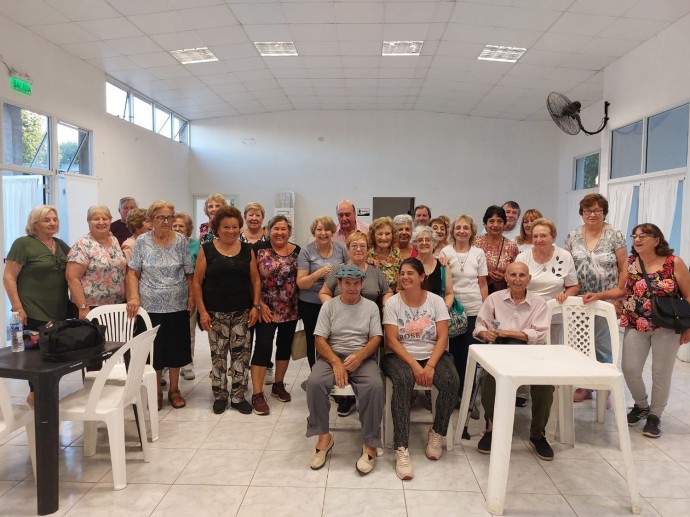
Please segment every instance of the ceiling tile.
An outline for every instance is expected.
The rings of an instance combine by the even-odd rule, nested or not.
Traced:
[[[546,78],[554,71],[555,67],[528,64],[521,62],[517,62],[506,75],[511,76],[533,77],[540,78]]]
[[[534,49],[528,49],[526,53],[519,59],[519,64],[525,64],[545,66],[560,66],[570,54],[562,52]]]
[[[615,58],[608,56],[600,56],[581,54],[571,54],[561,65],[570,68],[575,68],[596,71],[600,70],[615,60]]]
[[[382,45],[382,41],[342,41],[339,43],[341,55],[346,56],[376,56],[381,54]]]
[[[303,61],[307,69],[334,68],[341,68],[342,66],[341,57],[311,57],[303,57]]]
[[[338,67],[331,68],[313,68],[308,70],[308,76],[313,79],[320,78],[328,79],[333,78],[344,78],[344,73],[342,68]]]
[[[550,74],[549,79],[552,79],[577,83],[581,82],[586,80],[596,73],[591,70],[582,70],[571,68],[566,68],[558,67]]]
[[[663,30],[669,23],[665,21],[645,20],[641,20],[622,18],[618,18],[613,22],[603,31],[599,35],[603,37],[618,39],[623,39],[639,41],[643,41]]]
[[[119,17],[115,18],[94,20],[79,21],[79,25],[90,32],[95,36],[102,39],[114,39],[130,37],[141,36],[142,32],[124,17]]]
[[[177,65],[173,65],[161,67],[150,68],[148,71],[155,77],[159,79],[167,79],[183,77],[191,77],[192,73],[183,65],[178,63]]]
[[[198,7],[191,9],[185,9],[178,11],[184,20],[194,29],[205,29],[215,27],[221,27],[239,25],[239,23],[227,5],[214,5],[205,7]]]
[[[249,3],[234,3],[230,5],[232,12],[238,21],[242,24],[277,24],[286,23],[287,19],[285,18],[281,4],[277,2],[268,2],[264,3],[253,2]]]
[[[511,75],[507,75],[502,77],[498,84],[503,86],[521,88],[531,88],[539,84],[542,78],[534,77],[527,77]]]
[[[209,75],[201,76],[200,80],[208,86],[212,86],[226,84],[236,84],[240,82],[238,78],[233,74],[235,73],[225,72],[225,73]]]
[[[228,73],[228,69],[226,65],[221,61],[214,62],[194,63],[193,64],[183,65],[201,79],[206,76],[211,75],[223,75]]]
[[[457,23],[448,23],[443,39],[452,41],[465,42],[486,44],[492,40],[491,36],[494,28],[487,26],[482,26]]]
[[[70,19],[76,21],[117,17],[120,13],[115,10],[104,0],[46,0],[46,3],[62,13]]]
[[[426,40],[430,29],[430,24],[416,23],[406,23],[396,24],[386,23],[383,27],[383,34],[382,39],[385,41],[422,41]]]
[[[58,45],[70,43],[76,43],[88,41],[93,41],[99,39],[92,34],[77,24],[78,23],[70,22],[68,23],[62,23],[36,26],[32,30],[39,35],[48,40]]]
[[[384,23],[421,23],[434,21],[434,15],[436,8],[436,2],[417,2],[412,1],[408,2],[386,2],[385,6]]]
[[[549,32],[569,34],[595,36],[600,34],[616,19],[608,16],[601,16],[571,13],[565,13],[549,28]]]
[[[138,64],[143,68],[149,68],[173,65],[179,63],[167,52],[155,52],[135,55],[128,56],[131,60]]]
[[[117,51],[110,47],[105,42],[99,41],[95,41],[91,42],[72,43],[63,45],[60,46],[68,52],[82,59],[89,59],[101,57],[110,57],[120,55]]]
[[[337,29],[338,39],[345,41],[383,41],[383,24],[337,24]],[[299,39],[299,35],[295,37]]]
[[[167,0],[148,0],[144,1],[138,0],[108,0],[109,4],[122,14],[126,16],[150,13],[157,13],[169,11],[172,11],[174,8],[171,2]]]
[[[276,41],[294,41],[295,39],[288,25],[273,24],[271,25],[243,25],[243,28],[246,33],[248,38],[255,42]]]
[[[269,80],[274,80],[272,73],[267,69],[263,68],[253,70],[239,71],[235,73],[235,76],[244,83],[252,81]],[[277,88],[277,82],[276,85]]]
[[[342,66],[345,68],[378,68],[381,66],[382,56],[345,56],[341,57]]]
[[[646,20],[651,20],[674,21],[690,12],[690,3],[686,0],[655,0],[653,1],[640,1],[624,14],[626,18],[634,18]]]
[[[106,43],[119,52],[124,55],[142,54],[156,52],[163,50],[161,47],[147,36],[139,36],[137,37],[107,40]]]
[[[211,49],[214,54],[218,59],[225,60],[254,57],[255,58],[260,59],[259,54],[255,46],[249,43],[237,43],[239,44],[219,45],[213,46]]]
[[[190,30],[172,33],[153,35],[150,37],[162,48],[169,51],[173,50],[197,48],[206,46],[205,42],[197,31]]]
[[[335,11],[331,2],[287,2],[282,4],[282,8],[285,18],[288,23],[335,23]]]
[[[340,24],[349,23],[383,23],[384,17],[384,8],[385,4],[382,2],[337,2],[333,3],[335,15],[335,21]]]
[[[265,65],[264,61],[259,57],[248,57],[250,58],[233,59],[226,61],[226,64],[231,71],[235,72],[239,72],[253,70],[264,69]]]
[[[129,20],[143,31],[149,35],[191,30],[192,28],[178,12],[171,11],[169,12],[163,12],[159,13],[130,16]]]
[[[229,26],[231,27],[213,28],[205,29],[198,32],[209,47],[217,45],[221,45],[241,43],[246,43],[250,41],[246,34],[241,26]]]
[[[570,12],[576,13],[600,15],[617,17],[622,15],[629,9],[636,4],[639,0],[608,0],[604,1],[598,0],[576,0],[569,9]]]
[[[336,41],[322,42],[308,42],[304,41],[295,45],[300,56],[335,56],[340,55],[340,43]]]
[[[583,54],[604,55],[619,58],[637,46],[639,42],[633,40],[611,39],[609,38],[593,37],[582,47],[577,51]]]
[[[547,32],[536,42],[532,48],[536,49],[570,53],[576,52],[590,40],[592,36]]]
[[[297,41],[334,41],[339,39],[336,24],[321,24],[315,23],[313,24],[290,24],[289,27],[296,42]],[[368,39],[363,37],[357,38],[356,36],[354,40]]]
[[[272,90],[278,88],[278,84],[275,79],[271,78],[266,80],[254,81],[245,82],[245,86],[249,89],[247,90],[255,92],[257,91]]]
[[[18,2],[17,0],[0,0],[0,13],[20,24],[28,27],[40,25],[63,23],[69,23],[71,20],[56,9],[41,0],[23,0]]]
[[[88,62],[94,66],[103,70],[107,73],[111,73],[117,71],[136,69],[140,66],[126,57],[122,56],[117,56],[105,57],[101,56],[99,57],[87,59]]]

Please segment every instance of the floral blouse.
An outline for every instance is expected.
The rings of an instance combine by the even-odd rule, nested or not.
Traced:
[[[652,308],[651,295],[662,297],[667,296],[679,299],[679,292],[674,273],[674,255],[667,256],[661,269],[652,273],[648,272],[649,283],[653,290],[651,294],[642,273],[638,271],[635,265],[636,256],[630,255],[628,259],[628,274],[626,284],[626,294],[623,302],[622,315],[620,321],[620,326],[634,329],[641,332],[651,332],[659,328],[651,322]]]
[[[518,245],[512,240],[504,237],[502,243],[497,247],[491,247],[488,242],[487,235],[485,234],[477,237],[474,245],[485,252],[487,266],[489,274],[487,281],[489,288],[489,293],[508,288],[505,280],[496,281],[491,278],[490,273],[497,272],[502,275],[506,273],[507,266],[514,261],[519,253]]]
[[[367,262],[381,271],[384,275],[388,284],[393,291],[397,290],[398,277],[400,266],[403,260],[400,256],[399,248],[393,246],[385,262],[380,261],[376,256],[375,248],[371,247],[367,256]]]
[[[201,246],[207,242],[211,242],[216,239],[215,235],[210,229],[209,223],[205,222],[200,224],[199,231],[200,238],[199,241]]]
[[[125,300],[125,279],[127,260],[114,236],[110,236],[111,241],[110,246],[106,248],[96,241],[89,233],[74,244],[68,254],[67,261],[87,266],[81,281],[87,306],[96,306],[121,303]]]
[[[615,229],[606,223],[603,233],[591,253],[587,248],[584,238],[582,226],[569,232],[565,240],[565,249],[571,253],[574,261],[580,287],[580,293],[591,292],[596,293],[612,289],[618,284],[619,274],[616,253],[619,249],[626,247],[626,242],[620,230]]]
[[[296,282],[298,266],[298,258],[300,251],[300,247],[296,245],[292,253],[286,256],[278,255],[269,242],[258,241],[254,246],[261,283],[261,293],[262,301],[271,309],[274,323],[282,323],[298,319],[298,290]]]

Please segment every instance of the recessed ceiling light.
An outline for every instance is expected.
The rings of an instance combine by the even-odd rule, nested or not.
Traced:
[[[416,56],[420,54],[424,41],[384,41],[382,48],[382,56]]]
[[[294,42],[254,42],[254,44],[261,56],[298,56],[298,54]]]
[[[210,62],[218,61],[215,55],[206,47],[199,48],[176,50],[170,51],[170,54],[182,64],[188,64]]]
[[[486,45],[477,60],[484,60],[514,63],[528,50],[524,48],[490,45]]]

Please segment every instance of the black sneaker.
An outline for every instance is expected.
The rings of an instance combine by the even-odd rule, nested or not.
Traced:
[[[537,438],[530,437],[530,443],[537,456],[541,459],[547,461],[553,460],[554,454],[553,450],[549,444],[545,437],[541,436],[543,437]]]
[[[661,435],[660,420],[657,416],[653,414],[649,414],[647,417],[646,423],[643,429],[642,434],[647,437],[653,438],[657,438]]]
[[[479,452],[483,454],[490,454],[491,450],[492,432],[487,430],[479,441],[477,447]]]
[[[649,414],[649,407],[644,408],[640,408],[636,403],[627,415],[628,426],[632,426],[636,424],[641,420],[647,418]]]
[[[226,400],[228,399],[216,399],[213,404],[213,412],[216,414],[222,414],[226,410],[228,401]]]
[[[523,397],[516,397],[515,406],[518,407],[526,407],[527,405],[527,399]]]
[[[338,403],[337,412],[338,416],[345,417],[351,414],[355,409],[356,404],[355,401],[355,397],[349,396],[342,396],[344,397],[339,397],[340,399]]]
[[[247,400],[243,399],[241,401],[236,403],[231,401],[230,406],[234,409],[238,411],[243,414],[251,414],[253,410],[252,406]]]

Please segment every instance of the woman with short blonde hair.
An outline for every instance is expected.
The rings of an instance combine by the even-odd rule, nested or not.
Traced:
[[[371,246],[367,258],[367,262],[383,272],[390,287],[394,292],[397,288],[397,282],[399,269],[402,262],[400,251],[397,246],[397,231],[393,221],[389,216],[376,218],[369,227],[369,238]]]
[[[201,223],[199,230],[199,240],[201,245],[207,242],[213,241],[216,237],[210,229],[209,226],[211,220],[219,208],[228,204],[224,196],[218,193],[213,193],[206,198],[204,205],[204,212],[209,218],[209,222]]]

